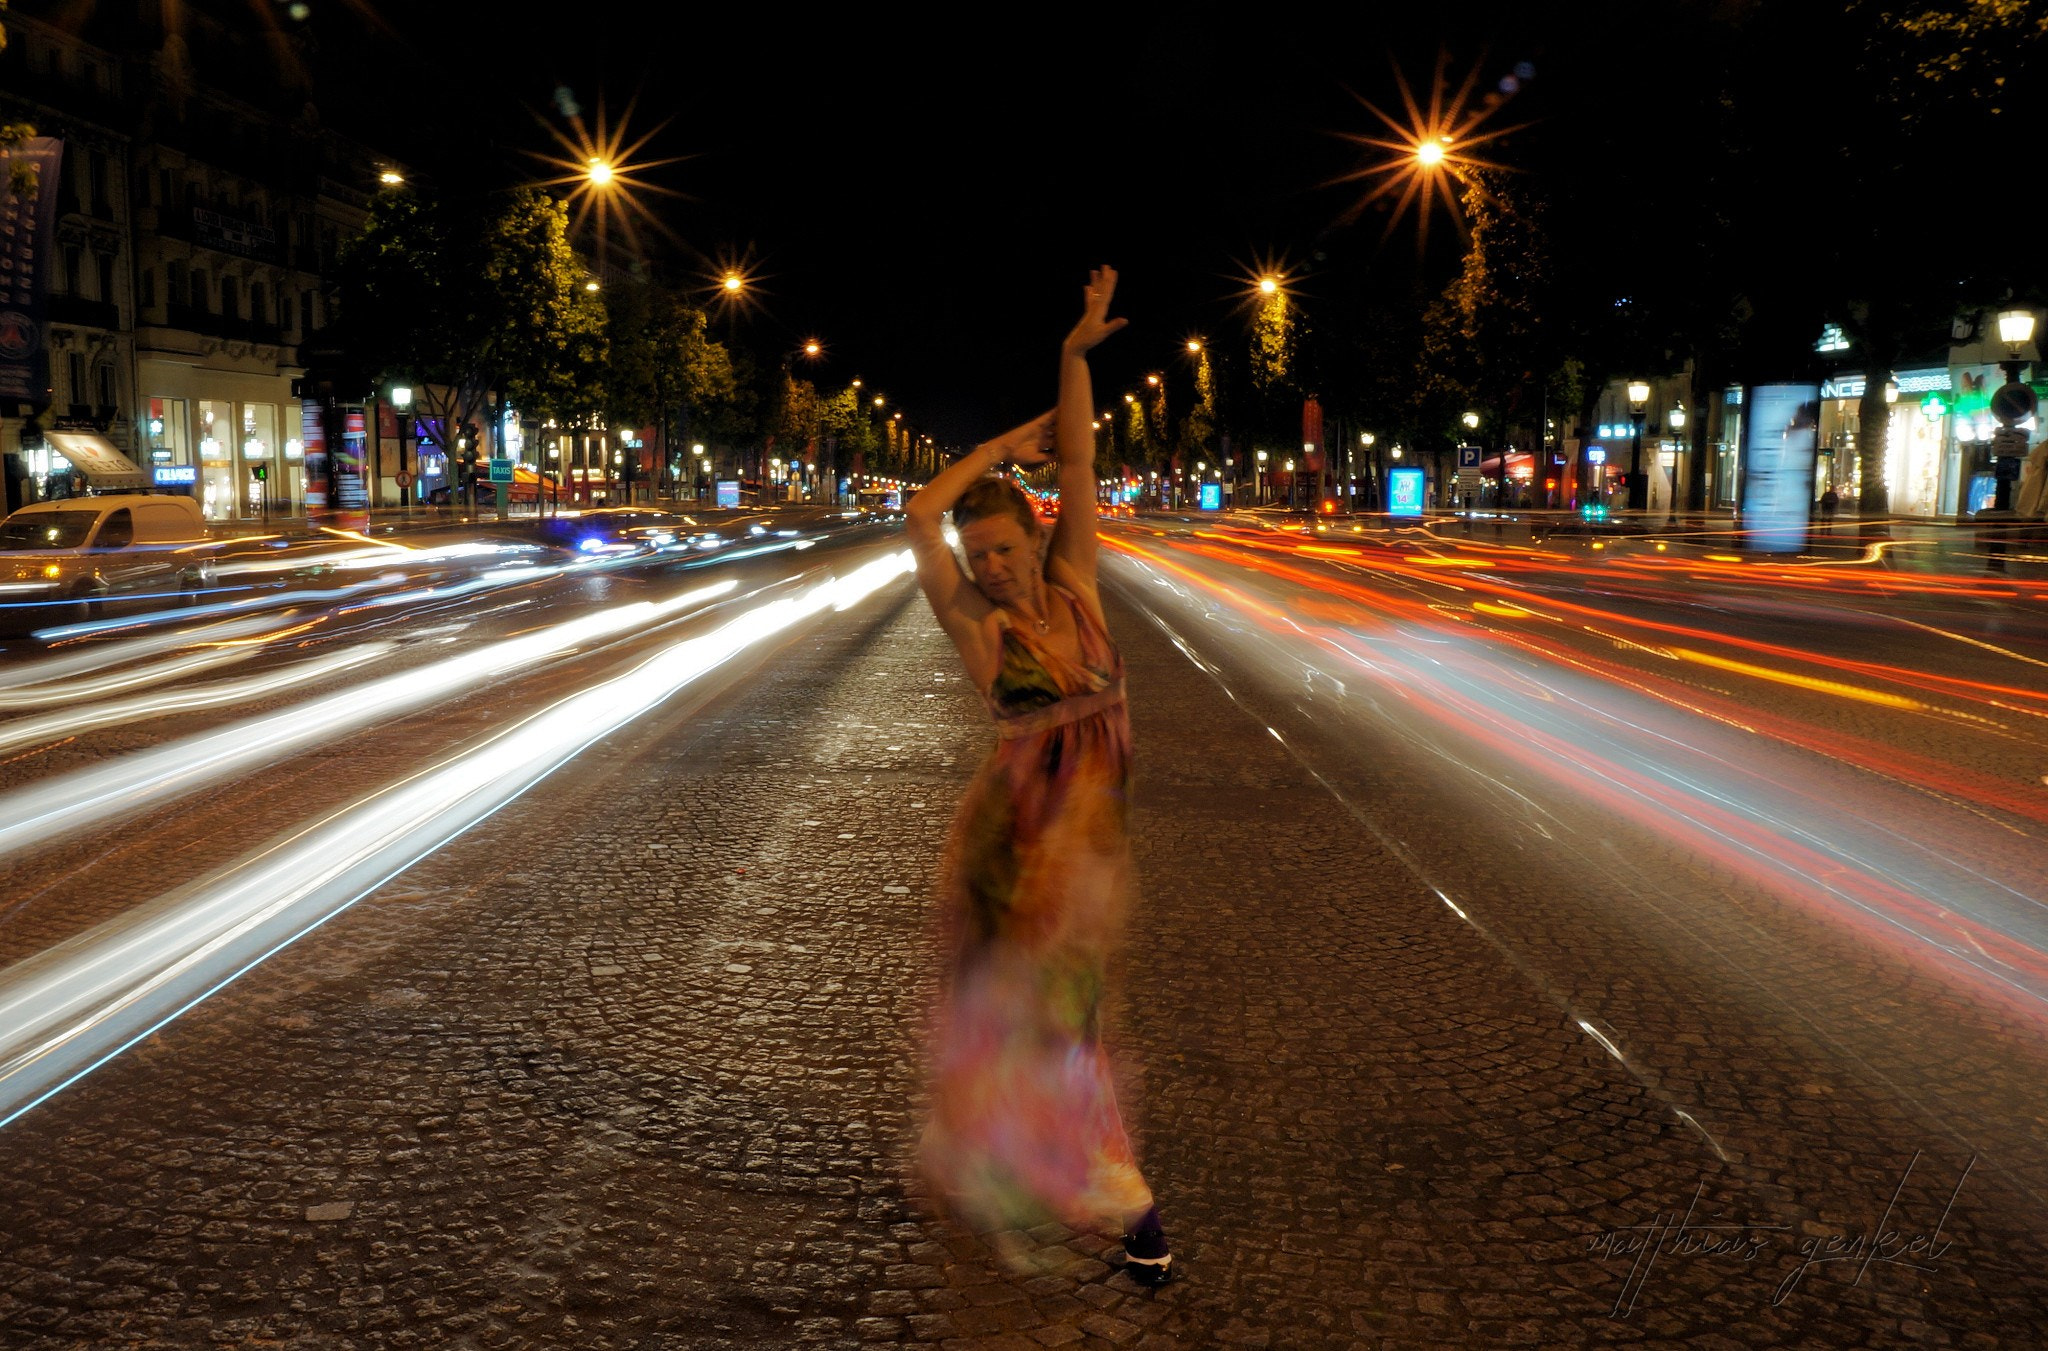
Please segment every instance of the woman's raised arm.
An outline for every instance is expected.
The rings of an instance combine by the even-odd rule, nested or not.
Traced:
[[[1056,445],[1060,507],[1050,549],[1050,559],[1064,565],[1070,582],[1080,582],[1092,593],[1096,574],[1096,479],[1094,461],[1094,399],[1087,353],[1128,322],[1122,318],[1109,319],[1107,312],[1116,287],[1117,272],[1106,265],[1094,271],[1085,290],[1083,315],[1061,346]]]

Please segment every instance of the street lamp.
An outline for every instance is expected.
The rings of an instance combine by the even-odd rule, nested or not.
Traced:
[[[2001,363],[2007,382],[1991,396],[1990,411],[2001,427],[1993,436],[1991,450],[1996,488],[1993,509],[2002,512],[2011,510],[2013,484],[2018,478],[2028,439],[2019,426],[2037,413],[2037,400],[2031,385],[2021,384],[2022,350],[2033,338],[2037,321],[2032,311],[2018,308],[2001,312],[1997,318],[1999,336],[2007,351],[2007,360]]]
[[[1266,276],[1261,278],[1258,284],[1258,289],[1262,294],[1271,295],[1277,293],[1279,286],[1278,279],[1272,276]]]
[[[1629,381],[1626,389],[1632,432],[1631,457],[1627,506],[1630,511],[1646,511],[1648,503],[1647,482],[1641,463],[1641,434],[1651,387],[1644,380]]]
[[[602,187],[609,185],[614,180],[614,168],[602,158],[591,158],[588,162],[585,175],[591,186]]]
[[[1203,345],[1200,340],[1190,339],[1186,344],[1187,351],[1192,354],[1198,354],[1203,350]]]

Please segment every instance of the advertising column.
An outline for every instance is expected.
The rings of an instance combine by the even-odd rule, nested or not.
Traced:
[[[365,411],[361,405],[347,405],[336,410],[341,422],[341,432],[330,449],[330,473],[332,486],[330,498],[331,522],[335,528],[359,532],[368,531],[370,518],[365,459],[368,426]]]
[[[1747,390],[1741,502],[1745,547],[1767,553],[1797,553],[1805,549],[1814,496],[1814,478],[1820,406],[1820,387],[1811,383],[1752,386]]]

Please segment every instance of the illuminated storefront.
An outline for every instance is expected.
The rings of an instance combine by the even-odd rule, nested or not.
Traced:
[[[1894,515],[1930,517],[1954,513],[1961,472],[1950,411],[1955,379],[1948,367],[1902,370],[1887,386],[1887,401],[1891,406],[1886,443],[1880,451],[1890,510]],[[1825,381],[1822,387],[1819,460],[1815,491],[1817,496],[1832,488],[1842,502],[1855,502],[1860,488],[1863,455],[1872,452],[1861,432],[1861,405],[1866,383],[1862,374],[1842,374]]]

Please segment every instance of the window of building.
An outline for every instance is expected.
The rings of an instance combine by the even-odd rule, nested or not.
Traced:
[[[268,294],[263,282],[251,281],[249,289],[250,318],[252,322],[268,325],[269,321],[267,310]]]
[[[91,197],[90,207],[104,214],[110,209],[111,203],[107,189],[106,156],[99,151],[88,149],[84,152],[87,170],[87,181]]]
[[[115,300],[114,279],[114,256],[110,253],[97,253],[99,297],[102,301],[111,302]]]
[[[203,268],[193,268],[190,273],[192,298],[194,307],[202,309],[209,313],[213,312],[213,298],[208,271]]]
[[[280,312],[279,319],[280,327],[289,333],[296,333],[298,329],[297,300],[295,296],[289,293],[280,295]]]
[[[85,404],[89,393],[86,381],[85,359],[81,353],[73,352],[68,355],[67,365],[69,388],[69,401],[73,406]]]
[[[221,314],[226,318],[241,319],[240,300],[235,278],[223,276],[220,283]]]
[[[97,403],[102,408],[111,409],[117,404],[117,396],[114,367],[108,363],[101,363],[96,367]]]
[[[307,331],[317,330],[319,326],[319,314],[316,293],[307,290],[304,295],[303,317]]]
[[[165,207],[173,206],[179,199],[179,185],[176,171],[168,167],[163,167],[158,170],[159,192],[159,204]]]
[[[139,277],[139,303],[142,308],[149,309],[155,307],[155,270],[151,268],[143,268]]]
[[[168,304],[181,306],[187,304],[186,277],[186,265],[181,261],[172,260],[166,265],[166,299]]]
[[[74,245],[67,245],[62,250],[64,274],[63,289],[71,295],[82,295],[83,265],[81,248]]]

